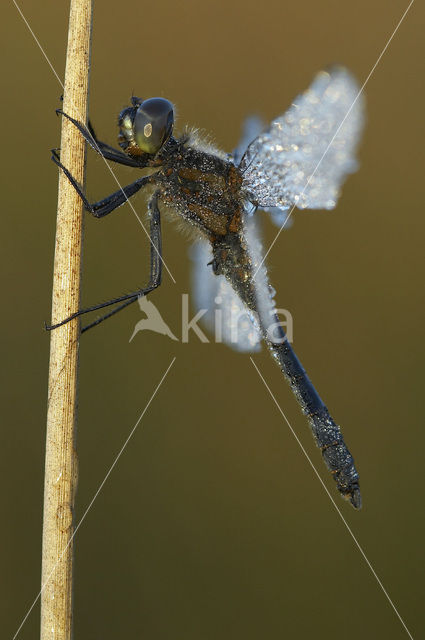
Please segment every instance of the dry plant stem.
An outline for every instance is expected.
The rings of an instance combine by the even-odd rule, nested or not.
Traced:
[[[75,320],[51,332],[46,449],[42,559],[41,640],[70,640],[72,633],[72,602],[74,507],[77,477],[77,463],[75,449],[76,408],[79,322]],[[81,200],[63,173],[60,172],[52,303],[52,323],[56,323],[79,309],[83,213]],[[86,122],[92,11],[92,0],[71,0],[63,110],[80,121]],[[81,184],[84,180],[85,166],[85,142],[68,120],[63,117],[61,140],[61,160]]]

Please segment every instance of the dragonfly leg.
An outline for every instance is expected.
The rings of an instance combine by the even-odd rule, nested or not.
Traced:
[[[143,163],[139,160],[132,158],[121,151],[97,139],[96,135],[90,121],[88,127],[87,127],[82,123],[68,115],[60,109],[56,109],[57,115],[62,115],[72,122],[92,148],[103,157],[114,162],[128,166],[137,167],[143,166]]]
[[[160,286],[162,279],[162,244],[160,214],[158,203],[158,193],[155,193],[150,200],[148,207],[150,219],[150,278],[147,286],[133,292],[93,306],[82,309],[66,318],[59,323],[49,326],[45,326],[47,330],[55,329],[67,323],[71,320],[84,314],[116,304],[121,303],[118,307],[83,328],[82,333],[106,320],[134,302],[140,297],[146,295]]]
[[[148,184],[152,183],[152,176],[143,176],[132,183],[121,188],[117,191],[103,199],[91,204],[87,199],[78,183],[66,167],[61,163],[56,150],[52,150],[52,161],[63,171],[74,188],[82,200],[86,209],[95,217],[100,218],[105,216],[122,205],[132,196],[142,188]]]

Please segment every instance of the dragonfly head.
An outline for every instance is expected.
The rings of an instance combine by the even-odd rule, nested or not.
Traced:
[[[118,123],[120,130],[118,139],[120,145],[129,155],[138,156],[143,154],[154,155],[160,150],[170,137],[174,122],[174,108],[171,102],[163,98],[153,98],[142,100],[134,97],[132,100],[133,106],[125,109],[119,115]]]

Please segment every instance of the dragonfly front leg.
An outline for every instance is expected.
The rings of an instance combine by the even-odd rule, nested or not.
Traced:
[[[68,317],[59,323],[49,326],[45,326],[47,330],[55,329],[67,323],[71,320],[84,314],[116,304],[123,303],[107,314],[98,318],[93,322],[83,328],[82,333],[106,320],[134,302],[140,297],[146,295],[160,286],[162,279],[162,243],[160,213],[158,205],[158,193],[154,193],[148,205],[150,220],[150,277],[148,285],[133,292],[93,306],[82,309]]]
[[[152,182],[152,176],[145,176],[138,179],[132,183],[121,188],[105,198],[94,203],[89,202],[78,183],[66,167],[61,163],[56,150],[52,150],[52,161],[63,171],[74,188],[82,200],[86,209],[94,216],[98,218],[104,217],[122,205],[132,196],[145,186]]]
[[[90,122],[88,127],[71,117],[60,109],[56,109],[56,113],[65,117],[77,128],[91,147],[104,158],[123,165],[134,167],[139,167],[144,166],[144,162],[139,159],[133,158],[127,155],[120,150],[114,148],[98,139]]]

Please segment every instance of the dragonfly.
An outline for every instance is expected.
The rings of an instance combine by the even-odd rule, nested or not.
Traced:
[[[225,154],[201,139],[197,132],[187,128],[180,137],[173,137],[174,105],[165,98],[131,98],[131,105],[122,110],[118,117],[118,149],[98,139],[90,123],[86,126],[60,110],[56,110],[72,122],[91,147],[105,159],[141,170],[149,170],[132,182],[97,202],[90,203],[79,184],[60,160],[60,155],[54,149],[52,159],[65,174],[82,200],[86,210],[97,218],[102,218],[114,211],[142,189],[149,188],[148,211],[150,230],[150,277],[147,285],[135,291],[78,311],[47,329],[54,329],[81,315],[115,305],[113,309],[84,327],[83,333],[158,288],[162,278],[161,207],[170,208],[203,239],[196,249],[194,260],[200,275],[197,284],[199,298],[210,299],[218,294],[225,317],[224,339],[240,350],[256,349],[262,340],[284,375],[309,424],[316,443],[341,495],[357,509],[361,507],[359,476],[340,429],[316,390],[287,338],[276,311],[274,290],[269,283],[258,225],[257,209],[266,210],[281,227],[294,209],[334,209],[345,177],[357,169],[356,152],[363,126],[364,116],[363,97],[353,76],[344,67],[334,67],[316,74],[310,87],[296,98],[288,110],[264,129],[258,120],[248,120],[240,146],[231,154]],[[233,339],[235,331],[232,309],[239,310],[237,340]]]

